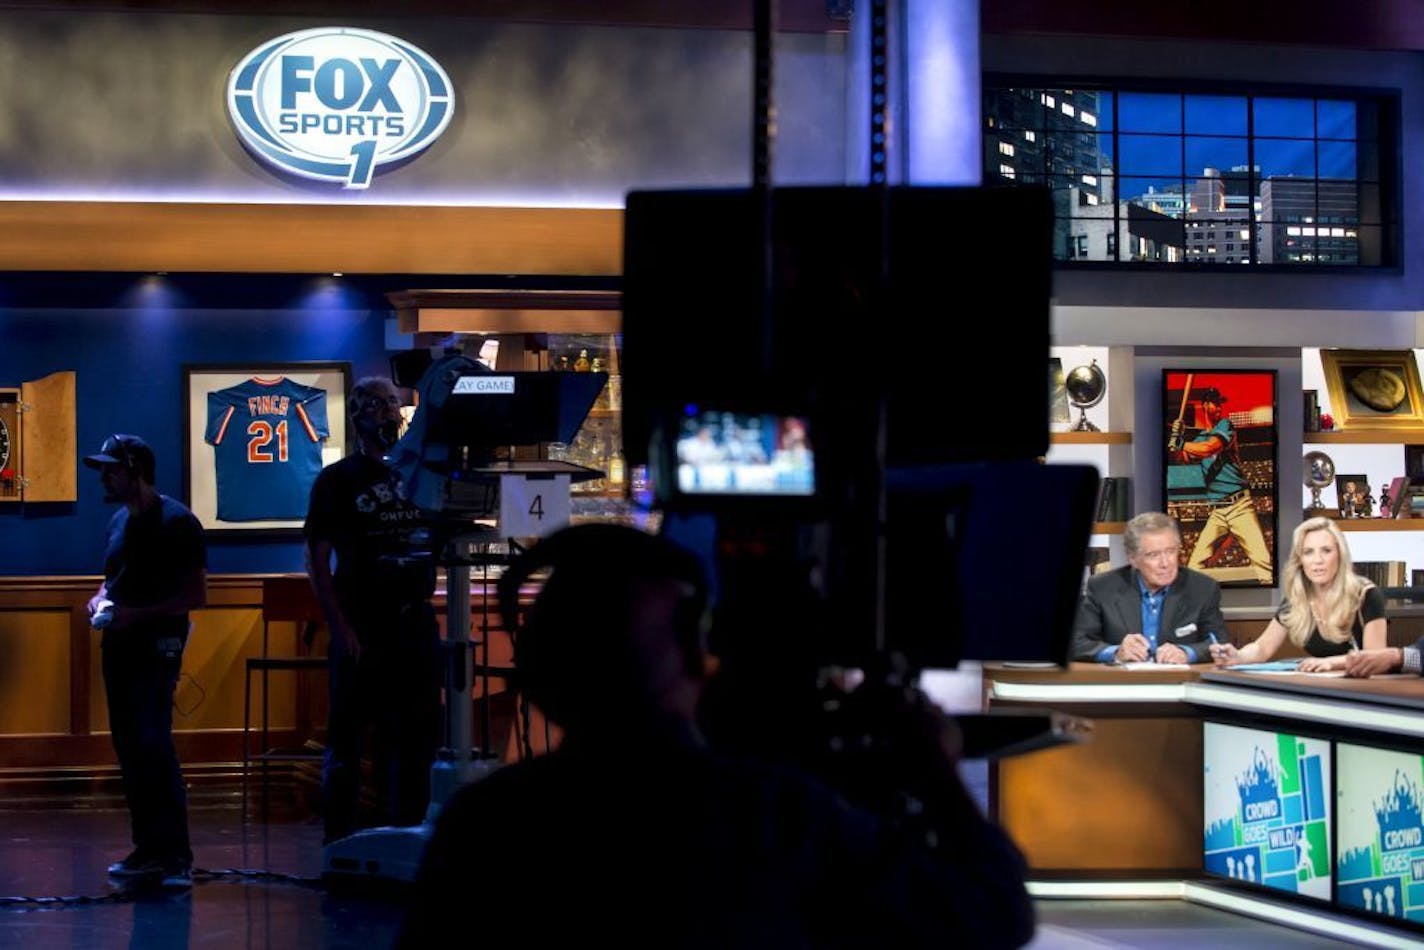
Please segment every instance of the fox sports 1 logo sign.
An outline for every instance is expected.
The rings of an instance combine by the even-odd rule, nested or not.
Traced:
[[[362,29],[333,27],[300,31],[281,36],[252,50],[231,72],[227,89],[228,110],[240,138],[253,153],[279,169],[307,178],[342,183],[346,188],[366,189],[378,167],[408,160],[434,142],[449,124],[455,100],[448,75],[428,54],[407,42],[386,34]]]

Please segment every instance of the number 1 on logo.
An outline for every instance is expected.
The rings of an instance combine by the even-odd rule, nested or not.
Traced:
[[[347,186],[353,188],[365,188],[369,186],[373,170],[373,165],[377,143],[375,139],[358,142],[351,146],[350,153],[355,159],[351,171]]]

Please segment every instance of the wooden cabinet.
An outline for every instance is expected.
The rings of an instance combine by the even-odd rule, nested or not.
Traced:
[[[76,375],[70,370],[23,383],[17,388],[0,388],[0,502],[71,502],[77,500]]]

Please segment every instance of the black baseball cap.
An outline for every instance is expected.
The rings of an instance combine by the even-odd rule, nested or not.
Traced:
[[[1204,402],[1210,402],[1219,405],[1224,404],[1227,400],[1216,387],[1207,387],[1199,392],[1199,401]]]
[[[156,465],[156,458],[152,449],[140,436],[116,433],[105,439],[99,453],[84,457],[84,465],[97,469],[108,464],[123,465],[131,470],[136,470],[151,478]]]

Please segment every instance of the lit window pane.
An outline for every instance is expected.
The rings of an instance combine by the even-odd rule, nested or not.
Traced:
[[[1111,176],[1102,176],[1093,184],[1085,183],[1081,177],[1059,176],[1050,176],[1048,180],[1053,197],[1055,213],[1062,217],[1103,214],[1110,217],[1112,213],[1113,180]],[[1088,210],[1099,207],[1101,211]]]
[[[1319,145],[1319,173],[1322,178],[1353,179],[1357,178],[1357,148],[1355,142],[1343,141],[1321,141]]]
[[[1154,213],[1176,218],[1184,217],[1189,199],[1189,193],[1182,179],[1173,177],[1157,177],[1125,176],[1120,179],[1117,193],[1120,200]]]
[[[1179,136],[1119,134],[1118,139],[1119,156],[1118,171],[1123,174],[1136,175],[1172,175],[1181,176],[1183,172],[1182,140]]]
[[[1180,134],[1183,130],[1181,96],[1176,94],[1142,93],[1124,93],[1118,95],[1119,130],[1125,132],[1154,132]]]
[[[1258,136],[1312,137],[1315,133],[1314,100],[1259,97],[1254,100],[1254,133]]]
[[[1357,137],[1357,108],[1355,103],[1347,101],[1319,100],[1317,106],[1318,135],[1322,138],[1351,139]]]
[[[1185,170],[1188,176],[1202,175],[1208,167],[1220,172],[1245,171],[1248,163],[1248,152],[1247,141],[1244,137],[1188,136],[1185,141]]]
[[[1264,178],[1285,176],[1312,177],[1316,174],[1315,163],[1315,144],[1312,140],[1290,139],[1257,139],[1255,151],[1255,164],[1260,168],[1260,175]]]
[[[1184,102],[1185,118],[1185,130],[1187,134],[1235,135],[1244,136],[1248,133],[1247,120],[1247,99],[1243,96],[1217,96],[1187,95]]]

